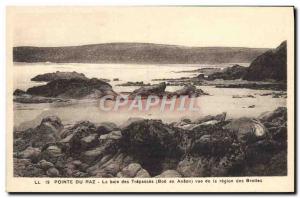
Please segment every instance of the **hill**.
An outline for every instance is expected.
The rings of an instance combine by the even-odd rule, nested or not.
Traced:
[[[146,43],[106,43],[100,44],[78,46],[58,47],[33,47],[29,46],[15,47],[13,49],[13,62],[26,62],[30,63],[37,62],[68,63],[126,63],[149,64],[191,64],[208,63],[212,64],[217,63],[233,63],[250,62],[256,58],[256,57],[269,49],[262,48],[252,48],[230,47],[189,47],[174,45],[169,45]]]

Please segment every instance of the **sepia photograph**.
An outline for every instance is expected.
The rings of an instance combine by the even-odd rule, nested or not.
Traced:
[[[210,7],[192,6],[90,7],[7,7],[7,141],[8,191],[19,191],[55,191],[92,191],[149,192],[150,186],[156,184],[152,191],[169,191],[217,192],[236,191],[248,192],[263,191],[274,192],[278,191],[289,192],[294,191],[294,7]],[[115,190],[104,185],[102,181],[115,182],[131,182]],[[201,190],[200,183],[207,180],[211,182],[211,188]],[[176,187],[191,182],[188,188]],[[87,187],[83,186],[93,182],[99,183]],[[157,183],[167,186],[163,190]],[[285,182],[278,188],[280,179]],[[246,186],[239,187],[238,180]],[[277,185],[272,185],[272,181],[277,181]],[[222,187],[217,190],[213,185]]]

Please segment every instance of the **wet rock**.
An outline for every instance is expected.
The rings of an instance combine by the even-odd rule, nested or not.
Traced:
[[[224,128],[236,134],[239,141],[246,142],[257,141],[255,140],[261,139],[266,136],[267,130],[265,126],[258,120],[256,119],[243,117],[232,121],[227,125]]]
[[[159,84],[148,86],[144,86],[140,88],[135,90],[129,95],[129,99],[133,99],[137,96],[141,96],[143,98],[147,97],[151,95],[158,96],[163,96],[165,92],[166,86],[166,82],[165,84],[164,82]]]
[[[48,173],[46,174],[50,177],[59,177],[59,175],[60,175],[58,170],[56,168],[52,167],[53,168],[49,168],[46,173]]]
[[[72,72],[65,72],[55,71],[57,72],[41,74],[36,76],[31,79],[33,81],[40,81],[47,82],[55,80],[64,79],[73,79],[75,78],[87,80],[88,78],[82,73],[78,73],[74,71]]]
[[[178,178],[183,176],[175,170],[167,170],[165,171],[159,175],[156,176],[156,178]]]
[[[38,86],[30,88],[25,92],[30,95],[48,97],[73,99],[94,98],[100,98],[104,96],[109,95],[113,97],[114,99],[117,95],[112,89],[111,85],[101,80],[95,78],[86,80],[84,79],[60,79],[51,81],[45,85]]]

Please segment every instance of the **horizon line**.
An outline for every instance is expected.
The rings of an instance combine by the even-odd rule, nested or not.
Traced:
[[[53,48],[72,47],[80,47],[91,46],[100,45],[117,44],[148,44],[165,46],[169,46],[185,48],[233,48],[258,49],[274,49],[276,48],[266,47],[254,47],[236,46],[191,46],[175,44],[166,44],[160,43],[142,42],[107,42],[103,43],[94,43],[88,44],[70,45],[51,46],[41,46],[29,45],[25,45],[13,46],[13,48],[25,47],[44,48]],[[284,42],[283,40],[281,43]],[[278,45],[280,45],[279,43]]]

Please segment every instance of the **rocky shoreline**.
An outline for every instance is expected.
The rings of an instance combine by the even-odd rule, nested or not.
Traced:
[[[281,176],[287,174],[287,108],[281,107],[274,111],[266,113],[256,118],[242,118],[231,120],[226,119],[226,113],[214,116],[207,116],[193,120],[185,119],[169,124],[164,123],[160,120],[152,120],[133,118],[119,126],[111,122],[97,124],[86,121],[79,122],[71,126],[64,126],[59,118],[52,116],[44,118],[40,124],[34,128],[30,128],[24,131],[14,131],[14,177],[124,177],[128,178],[165,177],[200,177],[229,176]]]

